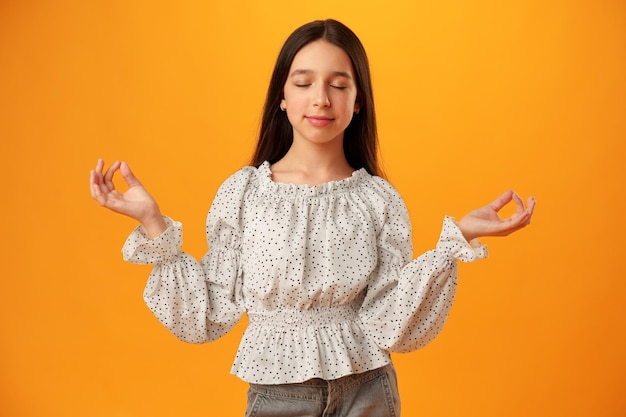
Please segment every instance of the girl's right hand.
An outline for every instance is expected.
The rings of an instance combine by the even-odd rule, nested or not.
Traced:
[[[104,161],[99,158],[95,169],[90,171],[90,188],[92,197],[102,206],[116,212],[130,217],[140,222],[146,230],[151,239],[161,234],[167,227],[156,202],[134,175],[126,163],[117,161],[104,172]],[[114,175],[118,170],[129,188],[123,194],[117,191],[113,182]]]

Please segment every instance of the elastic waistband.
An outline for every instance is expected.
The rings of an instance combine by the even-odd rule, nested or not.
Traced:
[[[309,326],[317,326],[343,322],[353,320],[358,317],[358,305],[353,304],[328,307],[317,307],[305,310],[291,309],[284,309],[271,311],[257,312],[248,311],[249,326],[266,326],[274,328],[287,328],[291,329]]]

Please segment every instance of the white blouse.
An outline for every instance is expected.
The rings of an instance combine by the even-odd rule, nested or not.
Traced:
[[[206,230],[209,250],[200,262],[182,251],[182,225],[166,217],[168,228],[160,237],[150,241],[141,225],[130,235],[123,248],[125,261],[155,265],[144,291],[144,299],[154,314],[175,336],[187,342],[200,343],[215,340],[229,331],[246,311],[249,320],[231,372],[247,382],[261,384],[297,383],[313,378],[332,379],[377,368],[390,362],[390,352],[414,351],[430,342],[442,329],[454,299],[457,277],[456,259],[467,262],[487,256],[486,246],[470,247],[451,217],[445,217],[441,235],[436,247],[412,261],[411,228],[407,211],[401,197],[388,182],[360,168],[348,178],[315,186],[278,183],[272,180],[269,162],[258,167],[244,167],[225,181],[219,189],[207,217]]]

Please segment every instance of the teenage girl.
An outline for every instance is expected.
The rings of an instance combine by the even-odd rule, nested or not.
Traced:
[[[485,207],[474,210],[457,221],[445,216],[437,247],[412,260],[411,228],[405,204],[394,188],[383,177],[377,161],[377,132],[369,65],[363,45],[351,30],[335,20],[309,22],[292,33],[280,51],[267,93],[258,142],[251,164],[237,171],[221,185],[207,216],[206,231],[209,251],[199,262],[181,250],[182,224],[162,215],[157,204],[124,162],[116,162],[105,170],[102,159],[90,173],[91,195],[103,206],[140,222],[123,247],[124,258],[130,262],[155,265],[143,294],[147,304],[159,320],[177,337],[192,344],[213,341],[228,332],[246,312],[249,321],[231,371],[250,384],[246,416],[399,416],[400,404],[390,352],[409,352],[423,347],[440,332],[453,302],[457,278],[456,260],[469,262],[486,256],[486,248],[476,239],[483,236],[505,236],[529,224],[536,201],[531,197],[526,204],[510,190]],[[123,194],[116,190],[112,179],[118,170],[129,187]],[[510,218],[499,219],[498,211],[512,201],[517,210]]]

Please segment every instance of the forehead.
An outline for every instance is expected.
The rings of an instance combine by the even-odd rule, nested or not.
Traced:
[[[351,61],[347,53],[340,47],[325,40],[317,40],[306,45],[299,50],[295,56],[290,69],[290,75],[295,71],[320,72],[318,73],[333,72],[344,72],[353,75],[353,69]]]

